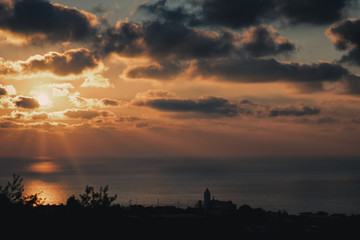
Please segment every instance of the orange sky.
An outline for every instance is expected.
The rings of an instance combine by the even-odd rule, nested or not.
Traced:
[[[27,157],[45,156],[54,157],[109,156],[113,157],[200,156],[208,157],[227,156],[358,156],[360,139],[360,78],[357,74],[360,63],[360,49],[358,9],[348,1],[335,1],[319,14],[321,0],[312,4],[295,6],[292,1],[274,0],[274,6],[264,4],[255,9],[251,4],[261,4],[254,0],[243,13],[241,3],[225,3],[218,1],[153,1],[142,3],[135,1],[79,1],[73,5],[68,1],[50,2],[46,0],[2,0],[0,7],[0,25],[0,157],[20,156]],[[291,14],[292,7],[299,9],[299,13]]]

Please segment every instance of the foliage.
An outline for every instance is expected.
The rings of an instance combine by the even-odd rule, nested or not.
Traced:
[[[13,178],[11,182],[8,181],[7,185],[3,188],[4,187],[0,186],[0,193],[1,197],[9,201],[10,203],[15,204],[22,204],[28,206],[35,206],[42,205],[44,201],[39,197],[39,193],[34,194],[26,196],[23,196],[24,189],[23,180],[19,175],[13,174]]]
[[[81,204],[79,200],[77,199],[76,198],[73,194],[72,196],[70,196],[67,200],[66,204],[69,208],[70,207],[76,208],[81,207]]]
[[[42,205],[44,204],[44,200],[39,197],[40,193],[33,194],[26,196],[23,195],[24,190],[23,179],[19,175],[13,174],[13,178],[12,181],[8,181],[5,187],[0,186],[0,202],[8,204],[15,204],[32,207]],[[86,186],[84,194],[79,195],[80,199],[78,199],[73,195],[67,199],[67,206],[74,207],[78,207],[99,208],[103,208],[110,207],[112,203],[117,199],[117,195],[111,196],[108,195],[109,188],[107,184],[105,187],[100,187],[100,191],[98,192],[95,191],[94,187]]]
[[[12,182],[8,182],[6,186],[3,189],[0,185],[0,194],[7,198],[11,203],[22,203],[23,201],[23,196],[22,196],[24,189],[24,187],[22,183],[23,180],[19,175],[13,174],[13,177]]]
[[[23,204],[27,206],[39,206],[44,204],[45,200],[44,200],[41,198],[39,196],[40,193],[35,193],[37,194],[34,194],[26,196],[23,197]]]
[[[76,199],[74,195],[70,197],[67,201],[67,205],[73,207],[80,206],[92,208],[98,208],[102,207],[103,208],[110,207],[113,201],[115,201],[117,197],[117,195],[111,196],[108,195],[108,192],[109,188],[107,184],[104,188],[100,186],[100,192],[95,192],[94,187],[88,186],[86,186],[84,194],[80,194],[80,200]]]

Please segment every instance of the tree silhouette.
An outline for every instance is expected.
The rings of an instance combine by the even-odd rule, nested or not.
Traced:
[[[26,196],[23,196],[24,189],[23,180],[19,175],[13,174],[13,178],[11,182],[9,180],[4,188],[0,185],[0,195],[3,202],[5,198],[9,203],[16,204],[22,204],[26,206],[35,206],[42,205],[44,201],[39,197],[39,193],[34,194]]]
[[[3,189],[1,185],[0,188],[0,194],[4,197],[8,199],[11,203],[15,203],[15,204],[24,202],[23,201],[23,197],[22,195],[24,191],[24,185],[22,184],[23,180],[19,175],[13,174],[13,177],[12,182],[7,181],[9,182],[7,184]]]
[[[72,207],[76,207],[81,206],[89,208],[103,208],[110,207],[113,201],[115,201],[117,197],[117,195],[111,196],[108,195],[108,192],[109,188],[107,184],[104,188],[100,186],[100,192],[95,192],[94,187],[88,186],[86,186],[84,194],[80,194],[80,199],[76,199],[74,195],[68,198],[67,203],[68,206]]]
[[[27,206],[39,206],[44,204],[45,200],[39,197],[40,193],[36,193],[34,194],[33,194],[26,196],[23,197],[23,204]]]

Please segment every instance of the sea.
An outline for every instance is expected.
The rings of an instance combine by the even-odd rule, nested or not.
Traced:
[[[84,192],[86,186],[93,186],[97,192],[107,185],[109,189],[109,196],[117,195],[115,203],[125,206],[137,204],[148,206],[174,206],[182,208],[195,207],[202,198],[207,187],[211,194],[211,198],[224,201],[231,201],[239,207],[246,204],[253,208],[261,208],[268,211],[285,211],[291,214],[298,214],[302,212],[315,212],[324,211],[328,213],[360,214],[360,157],[250,157],[228,158],[197,158],[185,157],[163,158],[55,158],[42,156],[33,158],[0,158],[0,186],[5,186],[7,182],[12,180],[12,174],[18,174],[22,178],[25,189],[24,195],[38,193],[44,204],[66,204],[67,199],[73,195],[77,197]]]

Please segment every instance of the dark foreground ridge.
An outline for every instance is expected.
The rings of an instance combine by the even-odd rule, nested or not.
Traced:
[[[40,236],[45,233],[57,238],[69,238],[69,236],[93,237],[98,236],[102,239],[106,236],[121,238],[128,236],[134,238],[153,237],[171,239],[187,238],[188,239],[209,237],[223,239],[232,239],[244,236],[251,236],[264,237],[272,234],[289,239],[300,237],[320,237],[337,236],[342,237],[351,235],[355,239],[359,235],[360,215],[329,214],[324,212],[312,213],[302,213],[298,215],[290,215],[284,211],[272,212],[258,208],[254,209],[247,205],[237,207],[229,201],[225,202],[210,199],[210,191],[206,190],[204,196],[204,202],[199,201],[196,207],[189,207],[184,209],[173,206],[155,206],[147,207],[140,205],[121,206],[113,203],[117,196],[109,196],[107,186],[96,192],[93,187],[86,187],[84,194],[80,194],[78,198],[73,195],[68,200],[66,204],[58,205],[44,205],[38,195],[22,196],[23,189],[22,180],[19,176],[14,175],[13,180],[4,187],[0,187],[0,214],[1,222],[0,229],[2,233],[14,232],[16,236],[36,234]]]

